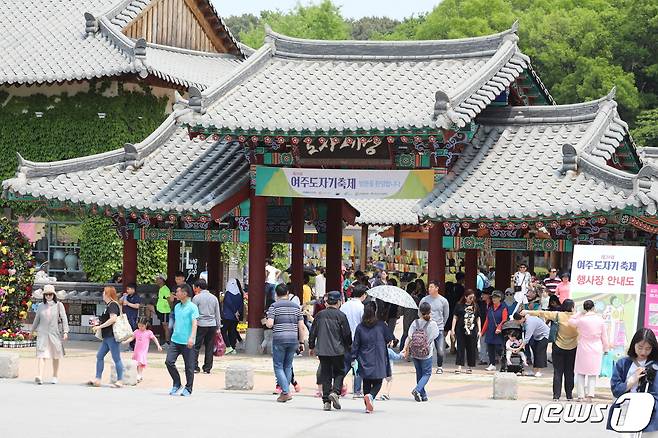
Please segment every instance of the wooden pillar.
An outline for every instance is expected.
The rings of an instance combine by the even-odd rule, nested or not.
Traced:
[[[535,270],[535,252],[533,251],[529,251],[528,254],[528,272],[534,272]]]
[[[495,288],[499,290],[503,291],[511,286],[512,264],[512,251],[500,250],[495,250]]]
[[[432,223],[429,231],[428,254],[428,281],[439,281],[442,288],[445,283],[446,265],[446,252],[443,246],[443,233],[444,229],[442,223]]]
[[[365,272],[367,266],[367,262],[368,254],[367,256],[368,246],[368,224],[363,224],[365,225],[361,225],[361,233],[360,256],[360,270]]]
[[[220,242],[208,242],[207,249],[208,252],[207,256],[208,286],[209,290],[219,293],[222,290],[223,286],[221,282],[221,274],[220,261],[221,257],[220,248]]]
[[[123,290],[125,291],[127,284],[136,283],[137,279],[137,241],[131,234],[128,238],[124,240],[123,255]]]
[[[175,274],[180,268],[180,241],[168,241],[167,250],[167,281],[170,288],[172,288],[172,292],[174,292],[173,288],[175,284],[174,278]]]
[[[475,290],[477,286],[478,260],[478,250],[474,249],[465,250],[465,284],[464,282],[465,289],[471,289]]]
[[[560,258],[560,253],[557,251],[551,251],[550,254],[549,271],[551,267],[552,268],[556,268],[558,271],[558,277],[564,271],[569,269],[565,269],[565,267],[561,266]]]
[[[292,266],[292,278],[293,292],[302,302],[304,273],[304,255],[303,251],[304,241],[304,198],[292,198],[292,242],[291,248],[292,258],[291,262]]]
[[[341,200],[330,199],[326,201],[327,203],[327,243],[326,260],[327,264],[326,269],[326,288],[327,292],[341,290],[342,239],[342,217]]]
[[[261,320],[264,314],[265,296],[264,290],[265,284],[266,233],[267,211],[266,198],[258,196],[252,194],[250,202],[249,245],[249,284],[248,293],[249,298],[248,305],[248,328],[262,328]]]
[[[394,228],[394,243],[400,244],[401,242],[401,226],[399,225],[395,225]]]
[[[656,284],[656,261],[657,251],[655,245],[655,243],[652,239],[651,246],[647,247],[646,251],[647,269],[647,283],[652,284]]]

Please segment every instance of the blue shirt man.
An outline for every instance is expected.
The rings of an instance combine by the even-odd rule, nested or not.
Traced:
[[[176,297],[180,302],[174,307],[174,315],[173,332],[171,338],[171,344],[168,349],[165,363],[172,379],[173,384],[169,395],[175,396],[181,388],[181,380],[180,375],[176,367],[176,361],[178,356],[182,355],[184,360],[186,380],[186,386],[180,394],[182,396],[190,396],[192,392],[194,377],[195,353],[194,346],[196,338],[197,322],[199,315],[198,307],[189,299],[192,294],[190,286],[186,284],[176,286]]]

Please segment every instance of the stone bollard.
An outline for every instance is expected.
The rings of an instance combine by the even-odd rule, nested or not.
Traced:
[[[135,386],[137,383],[137,362],[134,360],[122,360],[124,368],[123,374],[123,378],[122,383],[128,386]],[[112,362],[111,367],[111,382],[114,383],[117,381],[117,377],[116,370],[114,362]]]
[[[518,378],[516,374],[510,373],[496,372],[493,381],[493,399],[508,400],[516,400],[518,396]]]
[[[19,355],[15,353],[10,353],[0,352],[0,378],[18,378],[19,366]]]
[[[230,390],[252,390],[254,386],[254,369],[252,365],[246,364],[233,363],[229,364],[225,372],[225,389]]]

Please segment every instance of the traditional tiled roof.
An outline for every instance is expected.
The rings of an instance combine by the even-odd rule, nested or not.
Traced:
[[[3,181],[3,189],[20,196],[28,195],[45,199],[115,208],[123,208],[157,212],[184,212],[207,213],[216,205],[229,198],[247,185],[249,180],[249,165],[239,144],[207,139],[190,139],[186,128],[175,123],[180,113],[175,111],[157,130],[141,143],[134,145],[128,144],[122,149],[96,155],[51,163],[35,163],[19,158],[19,168],[16,177]]]
[[[418,215],[411,210],[418,202],[418,200],[410,199],[347,199],[347,202],[353,206],[360,214],[356,219],[356,224],[361,225],[415,225],[419,223]]]
[[[0,7],[0,50],[2,57],[0,64],[0,84],[37,84],[79,80],[128,74],[139,74],[142,78],[152,74],[185,87],[192,86],[203,89],[234,70],[242,56],[219,55],[192,51],[147,43],[143,40],[132,40],[121,33],[121,27],[115,24],[117,13],[113,9],[132,10],[136,14],[146,1],[92,0],[25,0],[15,3],[21,7]]]
[[[233,74],[209,88],[189,105],[203,116],[185,118],[187,123],[233,130],[337,131],[375,130],[464,126],[514,82],[529,64],[529,59],[518,50],[515,26],[508,31],[485,37],[450,40],[390,42],[384,41],[328,41],[304,40],[283,36],[268,30],[265,44],[245,61]]]
[[[485,111],[477,118],[478,130],[452,169],[437,185],[432,193],[413,208],[421,217],[436,220],[480,219],[484,220],[553,217],[588,214],[632,207],[642,208],[649,215],[656,215],[658,198],[658,168],[646,164],[637,175],[608,166],[607,161],[614,150],[628,134],[627,125],[620,119],[612,95],[596,101],[575,105],[491,108]]]

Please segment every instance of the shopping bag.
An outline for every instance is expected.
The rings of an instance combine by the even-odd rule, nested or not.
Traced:
[[[214,342],[214,356],[220,357],[224,355],[226,351],[226,346],[222,336],[220,332],[217,332]]]
[[[607,353],[603,355],[601,369],[600,376],[605,377],[611,377],[613,373],[614,364],[613,361],[613,356],[611,353]]]

